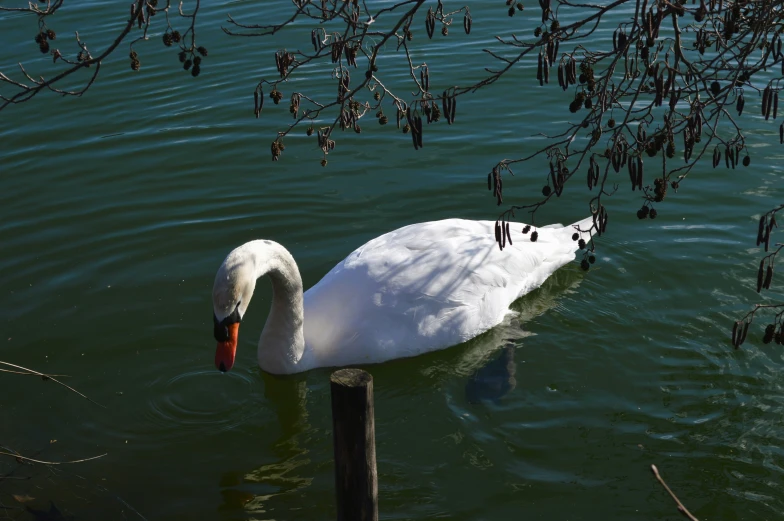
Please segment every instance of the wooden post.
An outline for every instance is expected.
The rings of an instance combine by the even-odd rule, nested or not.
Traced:
[[[375,447],[373,389],[372,375],[360,369],[341,369],[330,375],[333,425],[337,516],[338,521],[378,521],[377,497],[378,493]]]

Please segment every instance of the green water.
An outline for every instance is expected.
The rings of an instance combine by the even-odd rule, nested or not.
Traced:
[[[235,370],[222,376],[213,367],[211,289],[215,271],[228,251],[249,239],[268,238],[284,244],[297,259],[306,288],[314,284],[344,256],[369,239],[406,224],[449,217],[495,219],[498,209],[485,187],[485,175],[498,158],[527,156],[542,140],[530,137],[548,124],[568,121],[568,98],[558,90],[534,88],[532,60],[480,95],[459,100],[457,125],[426,129],[424,149],[414,152],[409,137],[367,120],[362,135],[342,133],[325,169],[313,138],[290,136],[281,162],[270,162],[269,142],[289,120],[287,106],[266,105],[261,120],[253,119],[252,91],[261,74],[274,75],[273,50],[299,45],[294,32],[267,39],[230,39],[219,30],[226,11],[238,15],[260,9],[246,2],[217,2],[202,8],[199,42],[211,50],[196,81],[179,69],[175,53],[154,40],[137,45],[143,70],[133,74],[121,48],[86,97],[64,100],[49,93],[0,113],[0,169],[3,181],[0,216],[0,359],[69,377],[65,380],[107,408],[100,408],[49,382],[26,376],[0,375],[0,444],[49,461],[107,456],[55,471],[20,466],[11,458],[0,459],[0,471],[32,479],[0,481],[0,503],[18,509],[10,494],[29,494],[39,510],[54,505],[77,519],[140,519],[131,508],[148,519],[334,519],[329,368],[283,379],[260,373],[254,352],[270,300],[271,288],[261,283],[243,324]],[[784,363],[779,346],[761,344],[758,325],[739,352],[729,346],[729,324],[758,299],[753,287],[760,252],[754,245],[757,216],[782,201],[781,152],[774,137],[777,123],[743,117],[753,152],[752,168],[733,170],[702,168],[660,207],[656,221],[635,219],[639,200],[625,188],[610,200],[610,232],[600,240],[597,265],[586,274],[573,262],[516,305],[521,317],[464,346],[367,368],[375,378],[380,513],[383,519],[675,519],[680,515],[648,470],[653,462],[699,519],[780,519],[783,513]],[[528,27],[521,16],[509,21],[504,6],[475,7],[471,40],[458,31],[417,50],[430,65],[434,91],[478,78],[487,59],[479,51],[495,33]],[[85,1],[53,23],[63,41],[76,28],[95,50],[109,43],[123,22],[126,8]],[[21,58],[33,72],[48,73],[34,43],[35,19],[0,14],[0,70],[9,73]],[[469,403],[465,389],[475,371],[501,354],[511,338],[517,386],[500,400]],[[533,201],[545,179],[545,164],[531,161],[505,182],[506,200]],[[563,198],[543,211],[542,222],[572,222],[587,215],[585,189],[566,189]],[[403,85],[405,72],[389,63],[390,79]],[[264,17],[282,17],[285,5],[264,8]],[[3,510],[12,519],[33,519],[22,510]],[[333,84],[312,83],[332,97]]]

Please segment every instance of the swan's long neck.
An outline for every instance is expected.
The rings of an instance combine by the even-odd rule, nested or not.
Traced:
[[[304,318],[303,285],[297,265],[290,253],[283,246],[271,241],[254,241],[249,243],[255,269],[255,280],[267,274],[272,282],[273,296],[270,311],[258,343],[258,361],[261,368],[269,373],[284,374],[294,372],[298,363],[302,358],[305,347],[303,326]]]

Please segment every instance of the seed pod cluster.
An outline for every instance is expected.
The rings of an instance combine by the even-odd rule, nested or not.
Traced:
[[[295,62],[295,58],[293,54],[287,51],[280,51],[275,53],[275,59],[276,67],[282,79],[288,74],[288,68]]]
[[[130,61],[130,65],[132,70],[137,71],[140,69],[140,60],[138,59],[138,55],[136,51],[135,50],[131,50],[129,54]]]
[[[540,51],[538,56],[537,73],[536,78],[539,82],[540,86],[542,86],[546,83],[549,83],[549,69],[550,65],[548,61],[547,55],[544,51]]]
[[[745,106],[745,99],[742,92],[740,92],[737,97],[736,102],[736,109],[738,112],[738,116],[741,116],[744,108]]]
[[[360,48],[359,44],[354,45],[344,45],[344,54],[347,65],[357,67],[356,57]]]
[[[418,113],[412,112],[410,106],[406,112],[407,121],[410,129],[415,150],[423,147],[422,134],[422,118]]]
[[[616,141],[613,147],[610,151],[610,162],[615,172],[618,173],[622,167],[626,165],[629,160],[629,146],[622,134]]]
[[[562,193],[564,185],[568,175],[568,171],[564,165],[563,160],[559,158],[555,163],[551,160],[549,163],[550,171],[550,181],[556,194],[559,198]]]
[[[625,52],[628,41],[628,38],[624,29],[620,27],[613,32],[613,48],[614,52]]]
[[[440,119],[441,111],[436,101],[431,101],[427,102],[424,102],[422,109],[425,114],[427,118],[427,123],[436,122]]]
[[[145,23],[145,10],[140,10],[135,14],[138,27],[138,28],[142,29],[141,28]],[[134,15],[133,9],[132,8],[132,18]],[[131,5],[135,6],[135,3]],[[149,17],[149,9],[148,12],[147,10]]]
[[[765,252],[769,251],[771,237],[771,233],[774,227],[777,227],[776,217],[775,215],[776,211],[772,211],[763,215],[760,220],[758,228],[758,232],[756,241],[756,245],[764,244]]]
[[[424,93],[425,92],[429,92],[430,88],[429,81],[429,67],[425,64],[420,67],[420,85]]]
[[[430,7],[426,15],[425,24],[426,29],[429,39],[432,39],[434,32],[436,18],[435,14]]]
[[[700,55],[704,55],[705,52],[712,43],[710,39],[711,33],[710,33],[702,28],[699,28],[696,34],[695,40],[694,44],[696,48]]]
[[[331,59],[332,63],[336,63],[339,61],[342,54],[345,43],[342,39],[337,39],[331,43]]]
[[[200,56],[194,56],[193,61],[193,67],[191,70],[191,74],[195,77],[199,75],[200,71],[200,66],[202,59]]]
[[[558,54],[559,44],[559,40],[555,38],[550,38],[547,43],[545,49],[548,60],[548,64],[552,65],[556,61]]]
[[[585,92],[581,91],[575,92],[575,98],[570,102],[569,106],[569,110],[571,113],[575,113],[580,110],[585,103],[586,108],[590,108],[592,104],[591,99],[586,96]],[[560,73],[560,67],[559,70]]]
[[[453,123],[455,118],[456,102],[456,96],[452,95],[450,96],[447,90],[445,90],[442,95],[442,99],[443,111],[449,125]]]
[[[674,136],[669,132],[657,131],[645,144],[645,152],[649,157],[653,157],[664,147],[665,143],[667,144],[666,151],[667,156],[671,158],[674,156],[675,151],[674,140],[673,142]]]
[[[352,35],[356,35],[357,27],[359,23],[360,9],[358,3],[354,2],[352,6],[352,12],[348,15],[346,20],[348,25],[352,31]]]
[[[488,189],[493,191],[493,195],[497,200],[497,205],[500,206],[503,202],[502,192],[503,190],[503,181],[501,176],[501,172],[498,166],[493,168],[490,174],[488,174]]]
[[[467,7],[466,6],[466,10],[463,21],[464,30],[467,35],[470,34],[472,26],[472,18],[470,13]]]
[[[285,148],[284,144],[280,140],[276,140],[272,142],[271,146],[272,160],[274,161],[278,161],[280,156]]]
[[[670,109],[674,111],[674,107],[677,103],[679,93],[674,90],[675,78],[673,71],[670,67],[666,67],[666,72],[663,68],[660,73],[658,62],[653,68],[654,90],[655,94],[654,101],[654,106],[662,106],[665,98],[673,92],[669,100]],[[649,72],[651,68],[649,65]],[[665,71],[667,75],[665,78]]]
[[[552,12],[551,9],[551,4],[550,0],[539,0],[539,4],[542,11],[541,19],[542,23],[546,22]]]
[[[511,245],[513,244],[512,241],[510,229],[510,225],[509,221],[497,220],[495,224],[495,239],[498,244],[501,251],[506,247],[507,241]]]
[[[769,84],[763,91],[762,98],[762,114],[767,121],[772,114],[774,119],[777,119],[778,101],[778,89],[774,90]]]
[[[279,103],[283,96],[283,94],[274,87],[269,97],[273,100],[273,103],[277,105]]]
[[[298,92],[291,95],[290,104],[290,112],[293,116],[295,120],[298,116],[298,112],[300,107],[301,96]]]
[[[350,89],[350,74],[348,70],[344,68],[342,75],[338,79],[338,90],[337,101],[341,103],[345,101],[346,95]]]
[[[577,83],[576,68],[577,70],[576,61],[573,56],[566,56],[559,62],[558,75],[558,83],[564,91],[568,89],[569,85],[573,85]]]
[[[50,45],[48,40],[54,40],[56,37],[55,31],[40,29],[34,38],[34,41],[38,44],[40,52],[44,54],[48,53],[50,49]]]
[[[776,323],[768,324],[765,329],[763,337],[763,343],[768,344],[774,340],[778,344],[784,345],[784,319],[778,325],[778,332]]]
[[[319,148],[323,151],[325,155],[330,151],[332,151],[335,147],[335,141],[330,138],[330,132],[329,128],[325,130],[319,130],[317,136],[317,140]]]
[[[597,231],[597,236],[601,236],[606,230],[607,225],[608,221],[608,214],[605,207],[603,205],[599,205],[599,208],[592,213],[593,219],[593,226]]]
[[[772,281],[774,270],[774,264],[775,254],[764,257],[761,261],[757,277],[757,292],[760,293],[762,289],[769,289]]]
[[[742,147],[738,145],[727,144],[724,150],[725,168],[735,168],[737,164],[741,161],[740,154]],[[713,167],[715,168],[720,163],[722,155],[720,148],[716,147],[713,154]],[[746,167],[750,163],[750,157],[748,155],[741,160]]]
[[[748,330],[750,323],[749,321],[744,320],[742,321],[736,321],[733,326],[732,333],[732,344],[737,350],[742,344],[745,341]]]
[[[784,58],[784,53],[782,53],[782,41],[781,37],[779,33],[778,33],[773,36],[770,44],[771,56],[774,60],[778,60]]]
[[[637,155],[628,159],[628,167],[629,175],[632,186],[632,192],[639,188],[641,191],[643,186],[643,161],[641,155]]]
[[[677,105],[677,103],[680,98],[680,90],[673,87],[671,89],[670,93],[669,108],[674,111]],[[674,79],[673,84],[674,86]]]
[[[687,120],[687,125],[683,132],[684,146],[684,159],[687,163],[692,155],[695,143],[699,141],[699,137],[695,136],[695,130],[692,117]],[[674,143],[671,156],[669,152],[669,145],[667,152],[668,157],[672,157],[674,154]]]
[[[640,11],[642,19],[642,25],[647,41],[646,45],[652,48],[659,35],[659,29],[662,21],[667,14],[663,11],[660,6],[654,15],[653,5],[647,12],[644,7]]]
[[[260,83],[254,91],[254,113],[256,118],[258,119],[261,113],[263,106],[264,101],[264,97],[263,90]]]
[[[322,42],[321,35],[319,29],[313,29],[311,32],[311,42],[314,48],[314,52],[318,53],[322,47]]]
[[[339,122],[341,130],[344,130],[348,128],[355,128],[357,121],[357,115],[351,108],[352,103],[350,101],[348,104],[348,108],[342,108],[340,113]]]
[[[656,178],[654,181],[654,202],[661,202],[665,198],[667,191],[667,182],[665,178]]]
[[[587,61],[583,61],[580,65],[580,73],[578,77],[578,82],[587,86],[589,92],[594,92],[596,85],[593,68],[591,64]],[[602,104],[602,110],[604,111],[605,107]]]
[[[600,169],[599,171],[599,166],[593,156],[591,156],[589,162],[589,167],[587,175],[587,185],[589,190],[593,190],[591,189],[598,184]]]

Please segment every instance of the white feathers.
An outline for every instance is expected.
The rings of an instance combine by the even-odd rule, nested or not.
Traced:
[[[593,222],[590,218],[571,226],[539,228],[536,243],[522,232],[523,224],[511,223],[512,242],[501,251],[494,239],[494,222],[453,219],[410,225],[373,239],[350,254],[304,294],[304,350],[298,359],[285,367],[264,367],[262,350],[291,351],[289,346],[265,344],[264,333],[259,345],[260,366],[267,371],[293,373],[317,367],[379,362],[445,348],[468,340],[500,323],[512,302],[540,286],[555,270],[574,259],[577,243],[571,239],[576,226],[587,231]],[[257,257],[264,252],[250,252],[249,244],[264,247],[264,241],[254,241],[235,251],[247,251],[247,257]],[[288,300],[276,298],[272,309]],[[282,265],[296,267],[293,260]],[[287,275],[299,280],[299,273]]]

